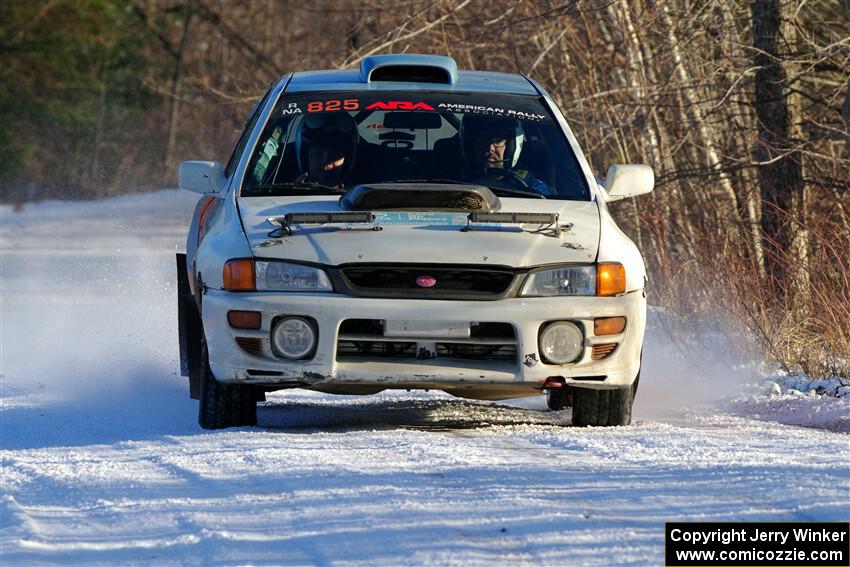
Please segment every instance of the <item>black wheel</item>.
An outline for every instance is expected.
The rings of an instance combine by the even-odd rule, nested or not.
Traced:
[[[205,342],[201,346],[199,420],[200,426],[205,429],[216,429],[239,426],[255,425],[257,421],[256,410],[256,402],[264,398],[264,391],[250,385],[230,384],[222,384],[217,381],[210,368],[207,348]]]
[[[636,386],[632,385],[624,388],[597,390],[582,388],[572,388],[572,404],[573,408],[572,423],[576,426],[622,426],[630,424]]]
[[[548,408],[553,411],[558,411],[571,406],[571,393],[567,387],[562,387],[560,388],[551,388],[547,390],[547,397],[546,399]]]

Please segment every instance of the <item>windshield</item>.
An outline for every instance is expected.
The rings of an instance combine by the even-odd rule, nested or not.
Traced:
[[[589,190],[578,162],[561,130],[539,97],[501,94],[403,91],[306,93],[281,97],[251,157],[242,188],[241,196],[259,196],[341,192],[360,184],[402,182],[463,183],[487,186],[497,194],[522,197],[589,200]]]

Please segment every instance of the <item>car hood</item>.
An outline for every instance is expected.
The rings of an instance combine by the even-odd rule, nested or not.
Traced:
[[[529,267],[559,263],[586,263],[595,261],[599,240],[600,220],[596,202],[515,198],[501,198],[501,212],[559,213],[559,224],[572,224],[572,228],[555,237],[523,231],[516,225],[487,226],[464,232],[467,213],[375,211],[381,230],[365,228],[346,229],[340,225],[314,225],[296,226],[290,235],[279,236],[269,218],[282,217],[288,213],[325,212],[343,212],[336,197],[332,196],[292,197],[239,197],[237,201],[244,229],[254,256],[260,258],[283,259],[332,265],[352,263],[386,263],[481,264],[517,267]]]

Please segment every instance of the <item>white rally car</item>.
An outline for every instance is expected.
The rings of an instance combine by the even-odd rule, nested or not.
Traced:
[[[180,187],[203,194],[194,213],[185,255],[178,254],[181,365],[193,398],[200,399],[199,422],[205,429],[256,423],[256,404],[270,391],[296,387],[337,394],[372,394],[387,389],[435,389],[466,398],[497,400],[546,393],[551,410],[571,406],[574,425],[629,425],[640,368],[645,325],[645,267],[639,251],[610,218],[606,202],[652,191],[653,171],[646,165],[612,165],[600,186],[560,111],[539,84],[521,75],[458,70],[452,58],[421,55],[388,55],[366,58],[359,69],[293,73],[279,79],[255,107],[228,163],[189,161],[180,165]]]

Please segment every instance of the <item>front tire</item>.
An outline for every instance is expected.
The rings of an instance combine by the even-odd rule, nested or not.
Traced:
[[[200,375],[199,424],[203,429],[218,429],[230,427],[254,425],[257,423],[256,402],[264,397],[263,393],[254,386],[238,384],[221,384],[215,377],[210,368],[207,348],[204,340],[201,348]]]
[[[623,388],[599,390],[580,388],[572,388],[572,404],[573,408],[572,423],[576,426],[624,426],[630,424],[635,390],[634,385]]]

